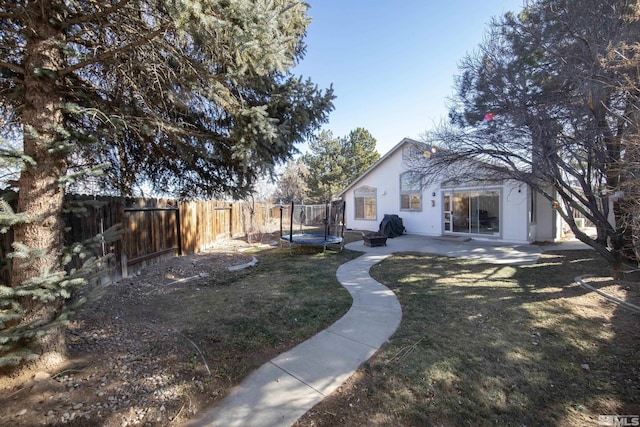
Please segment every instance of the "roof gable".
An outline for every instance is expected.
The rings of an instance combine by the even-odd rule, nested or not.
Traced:
[[[414,140],[410,138],[404,138],[386,153],[352,182],[338,194],[338,197],[342,197],[346,192],[355,186],[372,171],[378,167],[382,163],[403,147],[408,144],[415,145],[423,145],[426,147],[427,145],[419,141]]]

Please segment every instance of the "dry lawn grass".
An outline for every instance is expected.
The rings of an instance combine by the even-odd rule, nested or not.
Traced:
[[[288,247],[256,247],[237,241],[223,243],[209,253],[177,258],[144,269],[140,274],[105,288],[76,314],[68,328],[70,359],[66,367],[52,374],[40,373],[31,381],[15,385],[0,377],[0,426],[69,426],[177,426],[222,397],[250,371],[327,327],[345,313],[351,305],[351,296],[337,281],[335,273],[338,266],[360,254],[348,251],[322,253],[322,247],[294,248],[291,256]],[[259,260],[256,266],[244,270],[230,271],[226,267],[250,261],[254,255]],[[239,247],[245,247],[248,252],[238,252]]]
[[[372,276],[392,289],[400,300],[403,310],[403,321],[391,340],[339,390],[301,418],[296,426],[487,426],[491,425],[518,426],[598,426],[598,414],[640,414],[640,335],[638,331],[639,313],[623,308],[576,284],[574,278],[588,273],[601,277],[608,274],[607,265],[592,251],[545,253],[535,266],[500,266],[423,254],[405,254],[394,256],[373,267]],[[633,304],[640,305],[640,284],[591,279],[591,283]]]
[[[301,418],[297,426],[341,425],[362,426],[566,425],[572,426],[596,425],[599,414],[640,414],[640,339],[637,329],[639,315],[577,285],[573,278],[592,273],[591,285],[640,306],[640,284],[606,281],[607,267],[592,251],[546,253],[535,266],[501,266],[421,254],[396,255],[373,267],[370,274],[396,292],[403,308],[403,322],[391,340],[338,391]],[[47,425],[100,426],[150,425],[159,426],[178,425],[221,398],[251,370],[329,325],[347,311],[352,300],[335,278],[336,267],[360,254],[348,251],[323,253],[316,247],[276,248],[254,248],[249,253],[223,247],[207,255],[179,258],[143,271],[140,275],[110,287],[78,313],[68,331],[71,353],[70,365],[51,376],[42,375],[28,383],[0,388],[0,425],[23,426]],[[254,255],[259,263],[250,269],[231,272],[225,267],[249,260]],[[176,283],[177,279],[207,273],[198,279]],[[360,239],[360,233],[350,233],[349,240]]]

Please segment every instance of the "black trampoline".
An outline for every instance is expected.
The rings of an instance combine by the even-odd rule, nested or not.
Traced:
[[[328,235],[312,233],[306,234],[282,235],[281,240],[291,243],[306,244],[310,244],[323,245],[324,249],[326,249],[326,246],[332,244],[343,244],[343,238],[338,236],[327,234]]]

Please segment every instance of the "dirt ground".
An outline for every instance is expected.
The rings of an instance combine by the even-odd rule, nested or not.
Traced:
[[[145,268],[138,274],[107,287],[100,297],[95,296],[74,315],[67,334],[70,353],[70,363],[55,375],[39,372],[30,383],[8,386],[7,379],[0,379],[0,425],[7,426],[69,425],[74,426],[116,426],[147,425],[159,426],[178,425],[215,399],[219,392],[213,384],[205,384],[193,373],[209,367],[193,356],[198,350],[196,337],[184,336],[180,331],[179,319],[169,322],[162,318],[163,310],[171,311],[170,304],[179,304],[179,299],[167,295],[177,290],[181,292],[197,292],[199,284],[223,275],[232,274],[226,267],[248,263],[253,257],[240,251],[247,243],[235,240],[222,242],[216,247],[202,254],[173,258],[168,261]]]

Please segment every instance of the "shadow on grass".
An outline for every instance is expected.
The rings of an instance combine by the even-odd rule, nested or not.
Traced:
[[[637,331],[638,315],[616,307],[574,283],[574,278],[585,274],[608,275],[608,267],[591,250],[543,254],[538,264],[526,266],[501,266],[423,254],[400,254],[392,257],[371,268],[371,276],[396,292],[403,309],[403,319],[399,329],[386,346],[360,370],[355,381],[312,411],[314,425],[329,425],[338,419],[325,414],[339,414],[339,421],[347,425],[443,425],[447,426],[480,425],[554,425],[573,426],[596,425],[600,414],[640,414],[638,386],[640,344]]]

